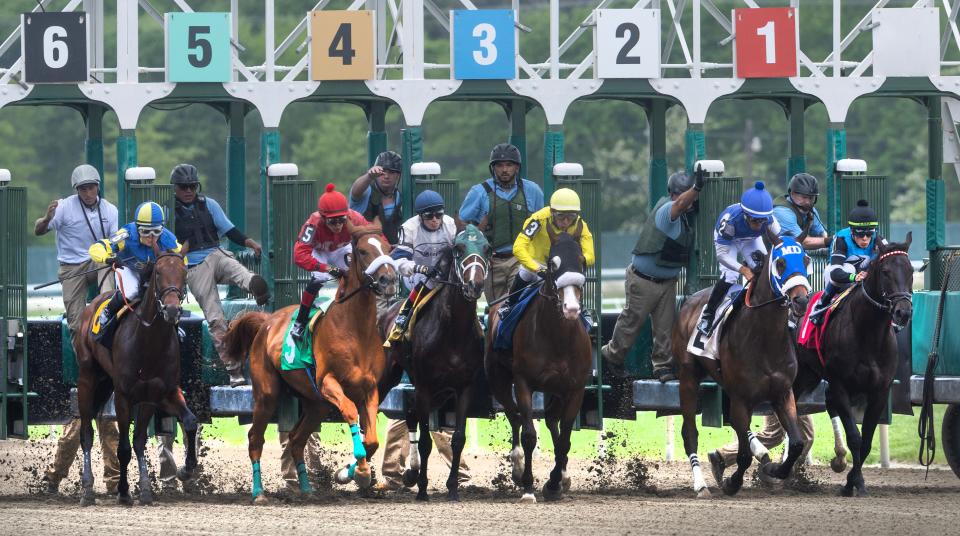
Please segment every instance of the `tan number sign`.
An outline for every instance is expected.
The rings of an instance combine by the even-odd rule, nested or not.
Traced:
[[[375,52],[373,11],[324,11],[311,11],[310,24],[311,54],[310,65],[310,79],[317,81],[340,80],[371,80],[375,78]]]

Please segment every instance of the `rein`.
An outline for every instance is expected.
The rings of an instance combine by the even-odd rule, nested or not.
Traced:
[[[875,299],[871,296],[861,281],[860,288],[869,303],[883,312],[890,314],[897,303],[904,300],[912,302],[912,292],[907,291],[895,292],[888,295],[884,292],[881,298],[885,303]],[[904,255],[908,255],[907,252],[900,250],[894,250],[881,255],[877,260],[877,266],[884,260],[890,257]]]
[[[156,309],[153,316],[149,322],[144,319],[139,309],[132,307],[130,303],[126,298],[125,292],[123,286],[122,278],[120,278],[121,294],[126,305],[132,310],[139,320],[142,326],[150,328],[155,323],[163,306],[162,300],[165,295],[175,291],[181,304],[187,295],[180,287],[171,285],[155,292]],[[147,288],[155,286],[158,271],[156,267],[156,261],[162,258],[170,256],[176,256],[182,260],[183,256],[177,253],[171,252],[165,252],[157,257],[153,262],[154,266],[151,275],[151,281]]]
[[[369,272],[372,266],[374,271],[384,264],[389,264],[393,267],[393,260],[388,256],[383,255],[373,260],[365,267],[361,270],[359,259],[355,257],[355,261],[351,263],[351,269],[355,269],[359,271],[358,279],[360,279],[360,283],[357,288],[338,298],[335,303],[343,303],[363,290],[369,290],[379,297],[383,292],[372,276]],[[359,242],[362,237],[374,234],[379,234],[379,231],[365,233],[357,237],[355,242]],[[386,260],[381,259],[386,256]]]

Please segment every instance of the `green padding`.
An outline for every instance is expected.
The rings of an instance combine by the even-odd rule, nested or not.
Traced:
[[[290,330],[299,310],[294,310],[291,316],[291,321],[287,328],[286,333],[281,350],[281,369],[285,371],[301,369],[315,366],[315,361],[312,354],[312,345],[306,342],[311,339],[310,332],[305,333],[305,339],[302,345],[297,345],[290,334]],[[311,322],[315,316],[321,312],[321,309],[312,309],[310,315]]]
[[[63,383],[72,386],[76,386],[79,373],[79,368],[77,363],[76,356],[72,343],[71,334],[66,319],[62,317],[61,322],[61,341],[62,367]]]
[[[940,292],[918,291],[913,293],[912,340],[912,369],[914,374],[925,374],[935,325]],[[960,292],[946,292],[946,302],[944,307],[938,351],[939,362],[935,372],[939,375],[960,376],[960,330],[950,328],[957,326],[960,321]]]
[[[944,246],[946,242],[945,235],[945,226],[946,214],[945,201],[946,197],[944,181],[940,180],[928,179],[926,183],[926,249],[933,250]]]
[[[695,127],[691,127],[686,130],[685,139],[685,166],[688,174],[692,174],[694,164],[699,160],[706,159],[706,147],[705,134],[700,124],[699,128]]]
[[[633,345],[628,352],[625,359],[625,368],[627,372],[641,378],[653,378],[653,373],[650,358],[652,351],[653,341],[651,324],[648,319],[644,324],[639,333]]]

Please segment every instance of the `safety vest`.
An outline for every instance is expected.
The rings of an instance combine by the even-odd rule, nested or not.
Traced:
[[[402,212],[401,208],[399,190],[395,190],[394,197],[395,200],[394,209],[391,216],[387,217],[384,211],[382,199],[383,195],[376,185],[371,185],[371,194],[366,209],[363,214],[366,220],[372,222],[375,217],[378,217],[381,225],[383,234],[391,245],[397,245],[399,238],[399,231],[402,224]]]
[[[638,240],[632,252],[635,255],[656,255],[655,263],[659,266],[667,268],[677,268],[688,265],[694,238],[687,213],[680,214],[681,228],[680,235],[675,239],[670,238],[666,234],[656,227],[656,214],[658,210],[670,201],[670,197],[661,197],[650,213],[640,232]]]
[[[797,242],[802,244],[807,237],[814,221],[813,208],[809,213],[805,214],[793,203],[789,200],[787,195],[777,197],[774,202],[775,206],[781,206],[789,208],[795,214],[797,222],[802,232],[798,236],[794,237]]]
[[[214,247],[218,247],[220,242],[215,223],[210,212],[207,208],[205,196],[198,196],[191,211],[179,200],[175,201],[175,209],[176,217],[174,223],[174,231],[178,241],[182,244],[189,242],[191,251],[197,251]]]
[[[487,219],[487,227],[484,232],[491,246],[495,250],[507,245],[511,245],[521,231],[524,223],[531,213],[528,208],[522,180],[518,178],[516,182],[518,190],[513,199],[505,200],[496,195],[494,189],[486,180],[481,183],[488,196],[489,208]]]

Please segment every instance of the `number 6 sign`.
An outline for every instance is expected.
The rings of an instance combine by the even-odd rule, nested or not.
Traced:
[[[508,80],[516,78],[516,49],[514,27],[514,12],[510,10],[453,10],[451,14],[451,56],[453,60],[453,77],[460,80],[475,79],[493,79]]]
[[[88,75],[87,50],[87,17],[85,12],[63,13],[26,13],[21,16],[22,30],[22,56],[24,60],[24,81],[28,83],[73,83],[86,82]]]
[[[735,33],[735,75],[740,78],[796,77],[798,72],[797,53],[797,23],[796,8],[746,8],[733,10]]]
[[[190,12],[174,12],[165,14],[166,40],[166,69],[168,82],[230,82],[232,75],[231,70],[232,56],[230,46],[230,13]]]

